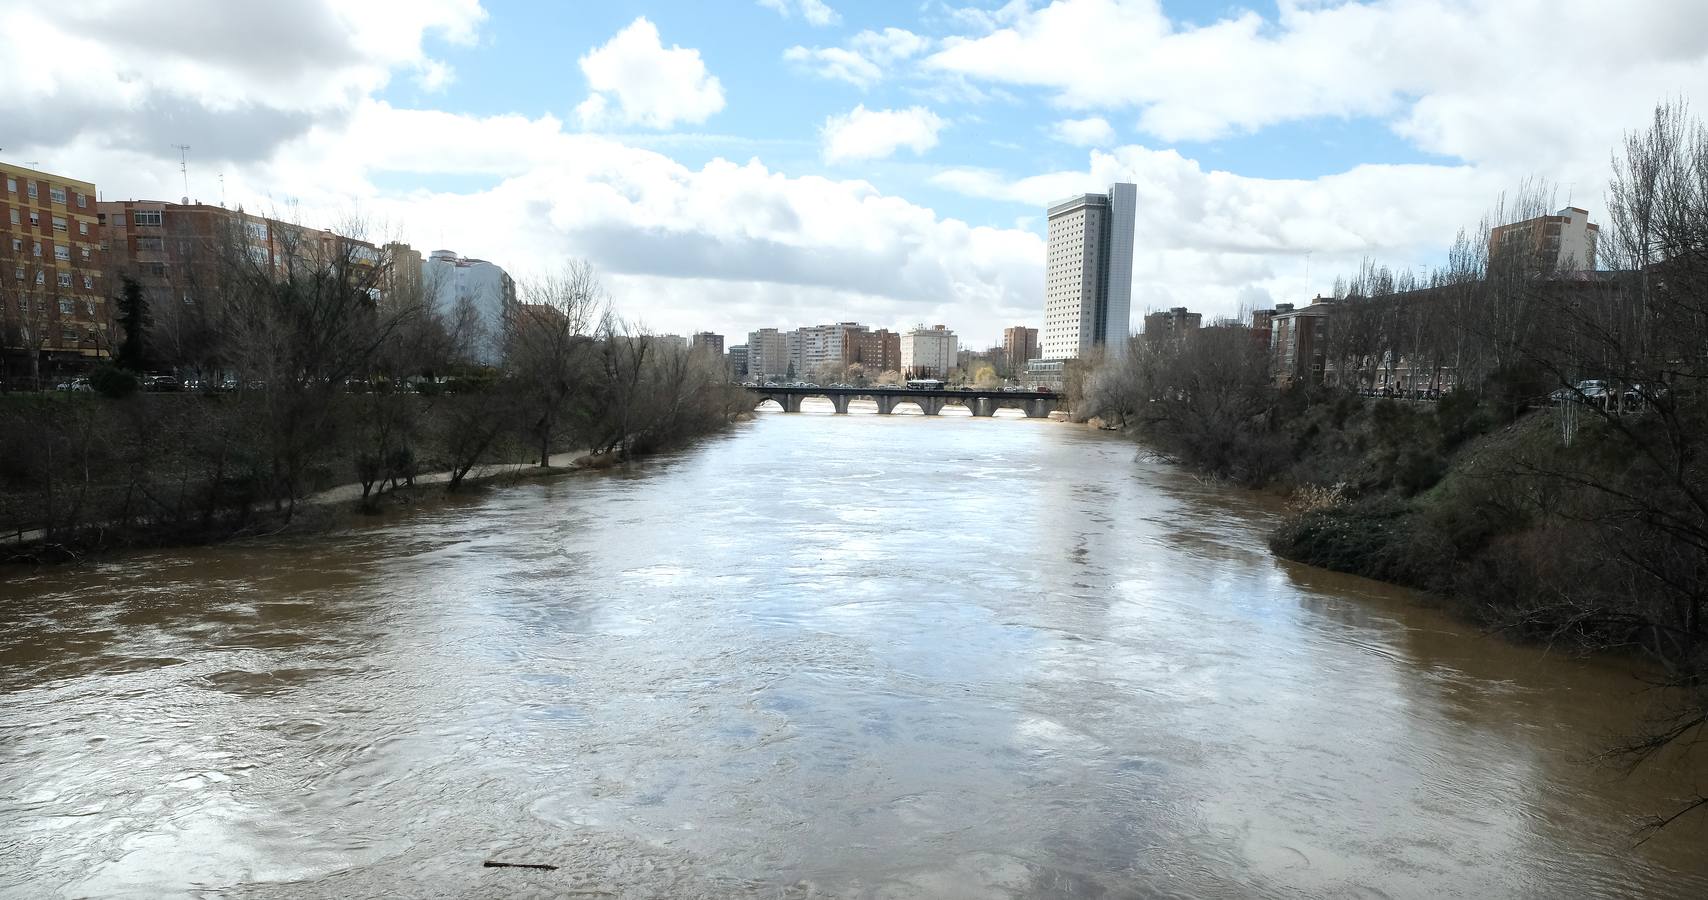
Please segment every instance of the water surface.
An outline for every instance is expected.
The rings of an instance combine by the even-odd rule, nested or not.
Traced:
[[[0,604],[0,894],[12,897],[219,896],[1048,897],[1708,897],[1707,831],[1696,821],[1634,847],[1633,818],[1666,809],[1694,785],[1674,772],[1618,777],[1589,758],[1637,721],[1650,696],[1618,668],[1506,645],[1419,607],[1397,590],[1276,561],[1262,543],[1275,512],[1260,498],[1199,482],[1109,435],[1043,420],[774,415],[633,471],[511,486],[329,535],[125,556],[89,566],[6,572]],[[555,872],[482,868],[487,859],[559,865]]]

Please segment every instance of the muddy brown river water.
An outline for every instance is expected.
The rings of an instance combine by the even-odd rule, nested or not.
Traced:
[[[1276,561],[1263,544],[1276,513],[1267,500],[1195,480],[1110,435],[1038,420],[763,414],[730,434],[623,472],[517,484],[323,535],[128,555],[93,564],[0,574],[0,896],[11,897],[1397,897],[1708,897],[1708,826],[1691,820],[1638,845],[1636,817],[1666,810],[1708,775],[1655,770],[1622,777],[1592,756],[1638,723],[1654,697],[1621,666],[1508,645],[1421,607],[1396,589]],[[485,860],[554,864],[556,871],[484,868]]]

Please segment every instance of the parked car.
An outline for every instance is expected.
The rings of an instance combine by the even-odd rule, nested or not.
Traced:
[[[92,387],[88,379],[79,377],[61,383],[56,386],[56,390],[60,391],[75,392],[82,392],[91,391]]]
[[[144,376],[142,383],[143,388],[148,391],[163,392],[175,392],[183,390],[184,385],[177,377],[169,374],[153,374]]]

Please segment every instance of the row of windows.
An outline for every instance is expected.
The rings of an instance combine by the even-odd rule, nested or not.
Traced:
[[[74,273],[60,271],[57,275],[57,286],[65,288],[70,288],[74,286]],[[81,277],[84,290],[94,290],[94,277],[86,274]],[[39,270],[35,273],[34,282],[38,285],[45,285],[47,273],[43,270]],[[15,280],[26,280],[28,276],[25,267],[20,266],[15,268]]]
[[[62,186],[49,185],[50,202],[63,205],[67,203],[67,189]],[[34,200],[39,199],[38,181],[25,180],[27,198]],[[6,179],[6,189],[9,194],[17,194],[19,190],[18,179],[9,175]],[[76,205],[80,208],[86,208],[88,204],[87,195],[81,192],[74,194]]]
[[[60,232],[68,232],[68,223],[66,218],[54,215],[51,219],[52,230]],[[31,228],[39,228],[41,223],[41,214],[36,211],[28,211],[28,222]],[[11,225],[22,225],[22,217],[19,208],[13,208],[8,211]],[[86,236],[89,232],[88,222],[84,221],[77,221],[78,233]]]
[[[53,248],[53,257],[58,260],[70,262],[71,258],[71,246],[64,244],[56,244]],[[43,257],[43,243],[35,240],[32,244],[32,255],[36,257]],[[13,238],[11,242],[11,248],[14,253],[21,253],[23,249],[23,239]],[[91,252],[88,247],[80,248],[81,260],[88,261],[91,257]]]

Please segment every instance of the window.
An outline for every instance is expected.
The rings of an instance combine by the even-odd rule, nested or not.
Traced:
[[[249,237],[258,240],[265,241],[268,236],[268,225],[264,222],[245,222],[245,230]]]
[[[35,277],[35,282],[37,285],[41,285],[45,284],[45,272],[41,271],[37,271]]]
[[[139,211],[133,212],[133,224],[139,226],[160,226],[162,223],[162,214],[160,210],[148,211]]]
[[[85,300],[84,305],[86,316],[93,319],[97,314],[97,309],[96,302],[92,300]],[[92,328],[91,335],[95,334]]]
[[[76,195],[76,205],[80,208],[87,208],[87,195],[83,193],[79,192]]]
[[[252,246],[248,248],[248,254],[254,262],[261,264],[265,264],[270,260],[268,248]]]
[[[56,216],[52,218],[52,227],[54,231],[63,232],[67,231],[67,220],[63,217]]]
[[[29,215],[29,219],[31,227],[39,227],[40,223],[40,213],[33,211]]]
[[[68,272],[58,273],[57,280],[58,287],[66,287],[68,288],[72,286],[72,274]]]
[[[79,221],[79,235],[88,235],[88,223],[85,221]]]
[[[138,237],[136,240],[136,246],[138,251],[159,251],[163,249],[163,239],[159,237]]]
[[[93,290],[94,286],[94,281],[93,276],[85,274],[82,279],[83,283],[83,288],[86,290]]]
[[[22,252],[22,240],[14,238],[12,241],[12,250],[15,252]]]
[[[54,187],[50,186],[50,202],[64,205],[67,201],[67,193],[65,187]]]
[[[58,303],[59,311],[62,316],[71,316],[76,314],[76,305],[73,300],[65,298],[59,298]]]
[[[27,185],[27,196],[33,200],[38,198],[38,188],[37,183],[33,181],[30,181],[26,183]]]
[[[85,247],[81,249],[81,253],[82,259],[86,261],[91,258],[91,252],[89,248]]]
[[[19,225],[20,223],[20,216],[19,212],[15,207],[9,211],[10,224]]]
[[[54,247],[54,258],[61,261],[69,261],[71,257],[70,252],[70,246],[58,245]]]
[[[15,278],[22,281],[25,277],[25,268],[20,266],[15,268]]]
[[[16,179],[12,177],[8,177],[6,180],[6,188],[8,193],[17,193],[17,183]]]
[[[70,326],[64,326],[62,329],[62,343],[77,343],[80,339],[80,333],[77,328]]]
[[[33,255],[37,257],[42,256],[42,244],[38,241],[33,242]]]

